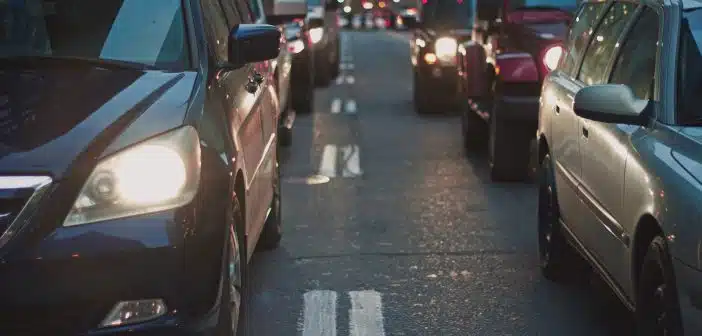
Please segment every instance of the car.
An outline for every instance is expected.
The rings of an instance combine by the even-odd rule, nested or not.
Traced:
[[[562,40],[572,19],[572,12],[577,6],[576,0],[525,0],[521,2],[507,1],[500,3],[478,0],[478,16],[473,31],[473,39],[466,41],[459,46],[458,59],[458,70],[461,113],[462,135],[466,149],[470,152],[483,146],[487,140],[488,154],[491,180],[500,182],[529,180],[532,174],[530,169],[533,155],[533,141],[536,129],[541,83],[550,70],[555,67],[562,52]]]
[[[699,302],[702,284],[700,247],[702,228],[697,221],[702,210],[702,129],[700,109],[702,2],[696,0],[650,1],[586,1],[581,5],[564,44],[564,52],[557,67],[545,78],[540,98],[537,135],[540,166],[538,188],[538,241],[541,271],[546,278],[556,281],[567,281],[581,277],[592,269],[600,275],[633,314],[635,327],[632,335],[702,335],[702,307]]]
[[[415,111],[421,114],[443,112],[448,109],[454,109],[459,99],[457,90],[458,84],[457,67],[457,52],[458,44],[471,39],[471,33],[473,10],[471,1],[447,1],[429,0],[424,4],[419,16],[419,20],[413,20],[411,16],[404,17],[405,24],[413,30],[413,36],[410,40],[410,56],[413,69],[413,99]]]
[[[296,113],[308,114],[313,112],[315,92],[314,71],[314,54],[311,49],[312,43],[309,37],[308,30],[303,21],[296,21],[288,24],[287,29],[288,50],[292,54],[291,85],[291,106]]]
[[[275,91],[271,89],[273,74],[264,69],[279,55],[281,32],[272,25],[253,24],[246,1],[190,0],[151,0],[147,1],[93,0],[34,1],[35,7],[15,6],[13,15],[24,18],[25,25],[8,26],[10,21],[0,21],[2,28],[0,59],[0,138],[4,146],[0,162],[0,335],[193,335],[234,335],[247,306],[249,261],[254,250],[273,249],[281,242],[281,202],[276,130],[277,116]],[[7,15],[6,1],[0,5],[0,16]]]
[[[304,16],[295,13],[307,13],[307,6],[305,0],[297,1],[284,1],[266,2],[265,5],[263,0],[249,0],[254,22],[260,24],[270,24],[276,26],[281,32],[281,51],[275,62],[270,62],[271,68],[267,70],[273,72],[273,82],[277,92],[279,100],[278,104],[279,108],[278,125],[278,143],[282,146],[290,146],[292,139],[292,129],[295,118],[295,111],[291,110],[293,92],[292,94],[291,76],[292,72],[293,52],[288,49],[287,32],[287,24],[296,19],[304,19]]]
[[[313,44],[312,49],[314,53],[315,67],[315,77],[317,86],[322,87],[328,86],[332,80],[338,76],[340,71],[340,48],[339,29],[337,21],[339,4],[336,0],[308,0],[308,14],[306,18],[306,22],[309,27],[309,34]]]

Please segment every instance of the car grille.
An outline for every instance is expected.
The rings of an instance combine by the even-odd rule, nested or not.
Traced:
[[[25,223],[28,215],[32,207],[41,197],[53,180],[45,176],[0,176],[0,249],[22,228]]]

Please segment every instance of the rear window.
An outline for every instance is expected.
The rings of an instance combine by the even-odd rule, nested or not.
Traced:
[[[541,35],[545,38],[549,38],[560,37],[565,36],[568,30],[568,25],[564,22],[560,22],[556,23],[535,23],[527,24],[527,27]]]
[[[681,27],[679,63],[678,71],[679,83],[678,91],[680,105],[678,109],[679,112],[678,121],[685,124],[693,123],[698,125],[702,120],[702,97],[702,70],[702,10],[695,10],[690,12],[685,13],[683,19]]]

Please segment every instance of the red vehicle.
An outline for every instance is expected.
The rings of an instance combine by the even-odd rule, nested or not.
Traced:
[[[577,0],[532,0],[493,2],[486,0],[477,0],[477,17],[474,21],[472,39],[458,46],[458,57],[459,93],[466,103],[462,115],[462,127],[465,144],[468,149],[474,148],[488,136],[489,157],[491,177],[494,181],[511,181],[524,180],[529,176],[530,150],[537,126],[541,83],[548,72],[557,66],[563,49],[561,45],[572,19],[572,13],[577,7]]]

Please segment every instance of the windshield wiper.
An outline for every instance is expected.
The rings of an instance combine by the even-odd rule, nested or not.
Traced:
[[[123,69],[144,71],[145,70],[157,70],[157,68],[153,66],[141,63],[127,61],[107,59],[84,58],[80,57],[66,56],[33,55],[25,55],[27,56],[0,57],[0,66],[10,63],[26,63],[30,64],[40,62],[58,62],[65,64],[86,65],[86,64],[109,69],[114,69],[123,70]]]

